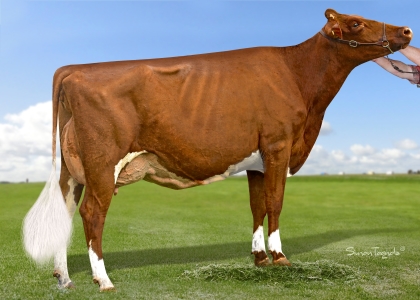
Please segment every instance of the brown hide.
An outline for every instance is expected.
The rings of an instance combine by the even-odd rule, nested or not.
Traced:
[[[108,163],[113,166],[129,152],[147,151],[156,154],[162,164],[169,170],[183,177],[195,180],[202,180],[224,172],[229,166],[242,160],[261,147],[260,142],[265,138],[275,141],[286,140],[294,135],[299,134],[307,113],[304,103],[300,100],[281,105],[277,103],[280,99],[293,99],[300,91],[290,75],[285,77],[277,70],[279,65],[285,65],[283,58],[278,55],[275,48],[256,48],[188,57],[132,62],[131,68],[120,77],[104,76],[107,72],[117,73],[125,62],[100,64],[88,72],[78,71],[74,72],[63,80],[63,89],[67,95],[71,95],[71,108],[75,130],[79,141],[81,157],[85,157],[91,160],[98,156],[98,147],[106,152],[95,161],[84,161],[83,165],[91,163],[100,165]],[[92,146],[93,142],[96,146],[91,152],[84,154],[86,146]],[[76,88],[83,91],[78,94]]]
[[[363,43],[375,43],[383,39],[383,23],[338,13],[330,9],[325,12],[328,21],[323,30],[329,39],[319,33],[299,45],[287,47],[261,47],[198,55],[179,57],[66,66],[57,70],[54,78],[53,113],[53,139],[55,135],[58,113],[64,161],[63,165],[78,182],[86,186],[84,201],[80,209],[84,221],[87,245],[102,259],[101,238],[104,220],[115,187],[133,182],[142,178],[174,188],[194,186],[211,177],[225,172],[229,166],[238,163],[258,149],[262,153],[265,173],[249,172],[249,186],[255,231],[267,214],[269,219],[269,235],[278,229],[278,218],[281,210],[287,167],[293,175],[303,166],[318,136],[326,109],[353,68],[365,62],[388,54],[389,50],[379,45],[352,47],[332,39],[354,40]],[[386,25],[386,37],[393,52],[406,47],[412,38],[410,28]],[[114,180],[114,167],[127,153],[147,151],[150,160],[137,159],[122,172],[116,186]],[[266,254],[256,253],[259,261],[265,262]],[[276,262],[280,262],[281,254],[272,254]],[[66,178],[60,178],[62,186]]]

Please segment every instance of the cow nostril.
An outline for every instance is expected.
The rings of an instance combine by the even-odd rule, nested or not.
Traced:
[[[412,31],[409,27],[405,27],[403,31],[404,36],[406,36],[411,37],[412,35]]]

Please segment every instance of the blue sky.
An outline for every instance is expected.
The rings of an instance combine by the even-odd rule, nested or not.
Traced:
[[[62,65],[106,61],[175,56],[259,46],[288,46],[300,43],[316,34],[326,22],[324,11],[330,7],[341,13],[362,15],[367,18],[401,26],[410,26],[414,32],[413,46],[420,47],[419,1],[165,1],[36,1],[2,0],[0,8],[0,154],[4,158],[0,165],[0,180],[47,180],[49,168],[51,117],[48,103],[51,99],[51,84],[54,71]],[[360,173],[369,171],[384,172],[389,171],[406,172],[408,168],[420,169],[420,135],[419,131],[420,89],[406,81],[397,78],[386,72],[374,63],[369,62],[360,66],[353,71],[328,109],[325,118],[326,123],[307,165],[302,170],[301,174],[334,173],[341,171],[349,173]],[[397,53],[392,58],[406,61],[403,56]]]

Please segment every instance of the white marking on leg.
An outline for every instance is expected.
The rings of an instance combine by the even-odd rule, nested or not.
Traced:
[[[252,253],[256,252],[260,252],[262,251],[266,252],[265,243],[264,237],[263,226],[259,226],[253,235],[252,246]]]
[[[268,239],[268,247],[270,252],[282,253],[283,254],[282,250],[282,246],[280,238],[280,233],[278,228],[276,231],[271,233]]]
[[[292,177],[293,176],[290,172],[290,168],[288,166],[287,173],[287,177]]]
[[[54,256],[54,275],[58,280],[58,284],[59,288],[69,287],[73,285],[69,277],[67,263],[67,247],[62,247]],[[72,218],[74,214],[77,207],[75,200],[74,192],[76,187],[79,183],[72,177],[70,177],[67,183],[69,187],[68,193],[65,197],[66,206],[70,216]]]
[[[67,208],[68,211],[71,217],[72,218],[74,214],[77,207],[76,203],[75,202],[75,198],[74,193],[75,189],[78,184],[78,182],[72,177],[71,176],[67,183],[69,187],[69,190],[66,196],[65,195],[65,200]]]
[[[58,284],[59,288],[70,287],[68,286],[72,284],[69,277],[67,265],[67,248],[63,248],[57,252],[54,257],[54,275],[58,280]]]
[[[121,159],[115,167],[114,176],[114,183],[116,183],[118,178],[118,176],[123,168],[136,157],[142,154],[147,153],[147,151],[142,151],[138,152],[135,152],[129,153],[122,159]]]
[[[103,259],[99,259],[96,253],[95,253],[90,244],[89,251],[89,257],[91,265],[93,278],[94,280],[98,281],[98,282],[100,286],[100,290],[110,289],[114,288],[114,286],[108,276],[106,272]],[[90,243],[91,245],[91,240]]]

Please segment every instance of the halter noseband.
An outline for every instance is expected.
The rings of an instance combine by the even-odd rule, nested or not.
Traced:
[[[383,35],[382,39],[377,42],[368,43],[364,43],[358,42],[354,40],[346,40],[338,38],[333,38],[327,35],[321,28],[320,33],[320,34],[326,38],[332,41],[344,44],[348,44],[351,47],[355,48],[359,46],[365,46],[372,45],[381,46],[388,49],[392,54],[395,53],[391,50],[389,41],[387,40],[385,26],[385,21],[383,24]]]

